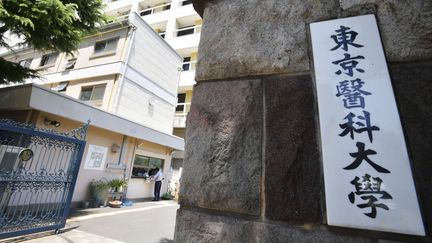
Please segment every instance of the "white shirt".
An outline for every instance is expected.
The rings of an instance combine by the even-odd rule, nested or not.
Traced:
[[[153,177],[155,181],[161,181],[163,178],[163,174],[160,169]]]

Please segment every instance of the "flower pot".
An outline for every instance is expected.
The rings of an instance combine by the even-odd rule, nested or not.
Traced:
[[[109,201],[108,203],[109,207],[114,208],[120,208],[122,204],[122,202],[117,200],[115,201]]]
[[[89,201],[81,201],[80,206],[82,209],[87,209],[89,207],[90,203]]]
[[[93,200],[89,202],[89,207],[91,208],[95,208],[99,207],[99,201],[95,200]]]

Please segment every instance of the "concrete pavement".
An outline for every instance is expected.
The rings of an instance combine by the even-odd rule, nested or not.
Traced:
[[[149,202],[137,203],[130,207],[126,207],[118,209],[110,208],[104,208],[81,210],[67,221],[67,228],[73,228],[57,235],[37,234],[23,238],[20,240],[7,242],[45,243],[96,243],[100,242],[107,243],[167,243],[172,242],[174,234],[176,211],[179,207],[178,203],[171,201],[161,201],[157,202]]]

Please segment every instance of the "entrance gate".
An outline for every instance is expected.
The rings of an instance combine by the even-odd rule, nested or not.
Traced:
[[[0,239],[49,230],[57,230],[65,226],[85,144],[85,140],[88,124],[84,124],[82,128],[75,129],[68,133],[61,133],[51,130],[37,128],[33,125],[17,123],[9,120],[1,119],[0,124]]]

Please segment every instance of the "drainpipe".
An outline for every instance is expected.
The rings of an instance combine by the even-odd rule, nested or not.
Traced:
[[[172,134],[174,131],[174,125],[176,109],[178,101],[178,93],[180,81],[181,74],[182,72],[182,68],[178,67],[178,76],[176,89],[175,100],[173,111],[173,116],[172,123],[171,123],[173,127],[172,130]],[[184,108],[186,109],[186,104]]]
[[[130,22],[131,30],[132,31],[129,44],[127,50],[126,58],[125,59],[124,66],[123,70],[121,74],[121,79],[119,80],[116,97],[114,104],[114,108],[115,107],[113,111],[114,114],[117,114],[119,106],[121,92],[122,92],[124,85],[124,79],[127,68],[129,62],[131,51],[132,46],[137,28],[132,22]]]
[[[120,165],[122,160],[123,153],[124,147],[127,137],[125,134],[123,137],[123,139],[121,147],[119,156],[118,165]]]

